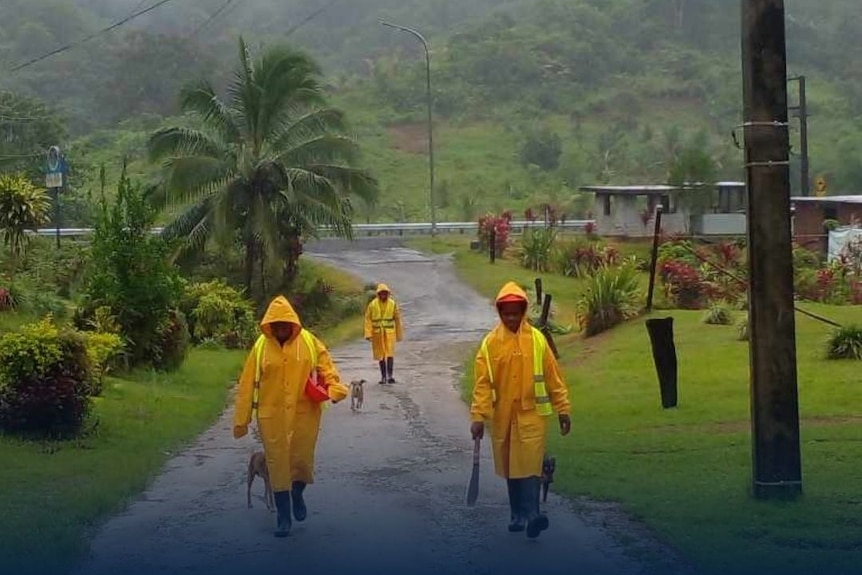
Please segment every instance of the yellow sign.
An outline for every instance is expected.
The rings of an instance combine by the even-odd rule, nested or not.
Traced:
[[[825,197],[827,190],[827,185],[825,180],[822,176],[815,179],[815,196],[820,197]]]

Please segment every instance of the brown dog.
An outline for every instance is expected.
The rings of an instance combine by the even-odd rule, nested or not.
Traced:
[[[351,410],[354,411],[361,410],[364,400],[364,384],[367,382],[363,379],[351,381],[350,385],[351,395]]]
[[[265,454],[259,451],[252,454],[248,463],[247,486],[247,495],[248,509],[252,508],[251,495],[251,487],[256,476],[262,477],[265,485],[264,501],[268,510],[272,511],[275,509],[274,498],[272,491]]]
[[[546,502],[550,484],[554,482],[554,475],[556,462],[555,458],[548,455],[545,455],[543,462],[543,468],[541,477],[542,493],[542,501]]]

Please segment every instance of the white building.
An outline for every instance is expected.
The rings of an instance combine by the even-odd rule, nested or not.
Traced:
[[[662,204],[662,230],[667,234],[684,234],[722,236],[743,235],[746,231],[745,204],[745,182],[718,182],[710,186],[715,189],[713,205],[706,214],[693,214],[678,204],[678,196],[705,184],[677,187],[666,185],[584,186],[579,189],[595,194],[592,216],[596,223],[596,233],[601,236],[618,237],[647,237],[653,235],[656,207]]]

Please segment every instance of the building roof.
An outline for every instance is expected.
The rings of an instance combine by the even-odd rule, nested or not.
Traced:
[[[639,195],[663,194],[680,189],[674,186],[664,185],[594,185],[588,185],[586,186],[581,186],[580,190],[588,192],[614,194],[622,195],[626,194]]]
[[[792,197],[791,201],[795,203],[839,203],[862,204],[862,195],[838,195],[834,196],[814,197],[811,196],[799,197]]]
[[[674,186],[663,184],[627,185],[591,185],[581,186],[579,189],[586,192],[620,195],[663,195],[675,191],[680,191],[709,185],[701,182],[697,182],[681,186]],[[725,188],[730,187],[745,187],[745,182],[723,181],[712,184],[712,186]]]

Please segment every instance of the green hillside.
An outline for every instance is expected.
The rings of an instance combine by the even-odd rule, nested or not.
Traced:
[[[384,193],[380,207],[361,209],[364,220],[428,219],[428,204],[423,53],[415,37],[377,24],[381,17],[422,30],[432,46],[438,210],[440,219],[471,219],[485,210],[519,209],[549,201],[574,216],[585,214],[586,203],[574,190],[584,183],[664,182],[672,165],[687,149],[705,153],[715,162],[716,178],[741,179],[741,157],[729,134],[741,120],[739,0],[334,0],[244,0],[225,4],[224,0],[190,0],[165,4],[124,27],[28,67],[0,75],[0,86],[42,101],[60,114],[69,133],[62,138],[71,154],[78,150],[79,189],[93,187],[95,166],[130,154],[133,173],[150,173],[140,154],[148,132],[178,112],[176,93],[187,80],[204,75],[219,83],[229,79],[239,33],[256,44],[288,40],[310,51],[325,67],[334,103],[344,108],[364,149],[365,161],[379,175]],[[788,71],[808,76],[811,175],[825,175],[832,193],[862,192],[862,43],[862,5],[854,0],[834,0],[827,3],[787,0]],[[156,0],[6,0],[0,8],[0,65],[7,71],[56,46],[80,38]],[[0,157],[24,155],[32,150],[9,150],[0,144]],[[794,126],[792,142],[798,154],[798,128]],[[0,127],[9,122],[0,107]]]

